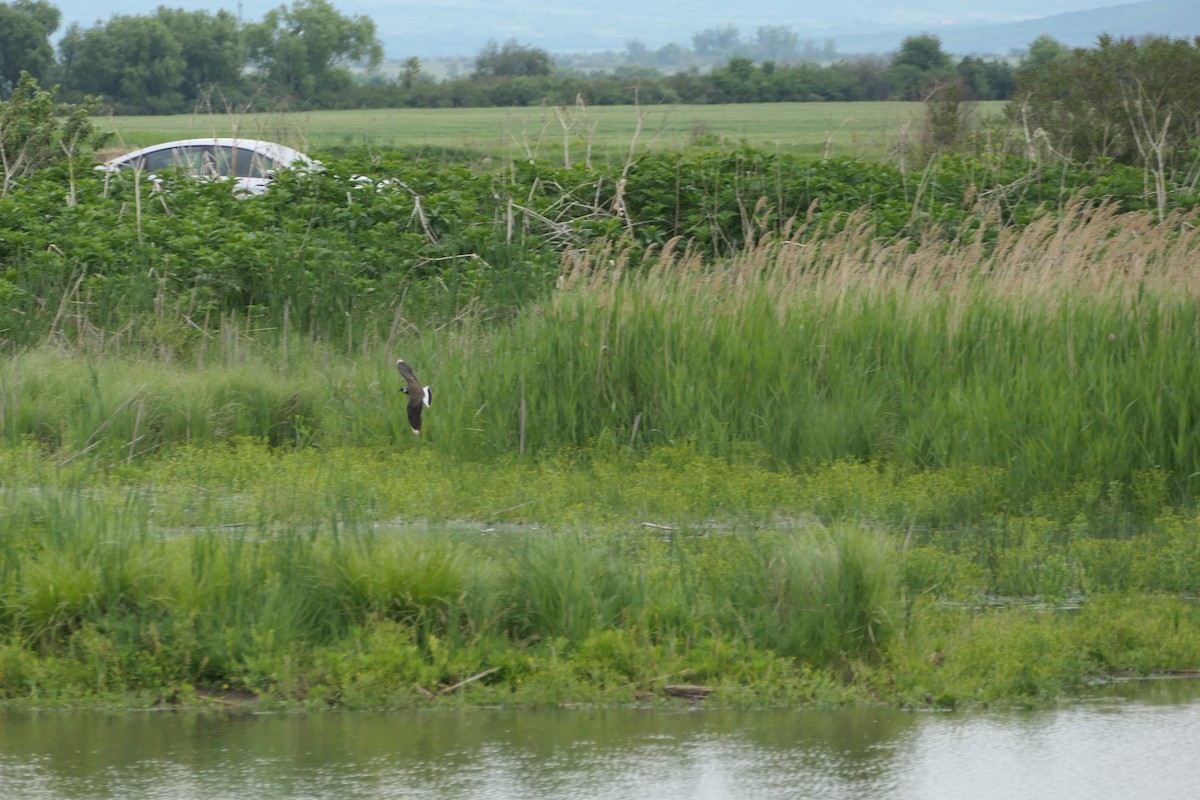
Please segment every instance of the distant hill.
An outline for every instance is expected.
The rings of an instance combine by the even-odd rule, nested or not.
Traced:
[[[1089,47],[1095,45],[1097,38],[1106,33],[1116,37],[1138,37],[1149,34],[1185,38],[1200,36],[1200,0],[1147,0],[1147,1],[1065,13],[1033,19],[985,25],[951,25],[931,27],[909,33],[928,32],[939,36],[944,50],[958,55],[979,54],[1005,55],[1016,50],[1023,50],[1039,36],[1048,35],[1071,47]],[[895,39],[895,33],[837,36],[838,49],[842,52],[885,52],[895,50],[902,39]]]

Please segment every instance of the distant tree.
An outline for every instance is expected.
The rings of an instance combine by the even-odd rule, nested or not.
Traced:
[[[882,73],[882,67],[876,67],[874,72],[853,73],[846,69],[846,62],[825,67],[821,67],[808,64],[800,65],[792,69],[803,69],[808,78],[809,96],[796,99],[835,101],[846,101],[873,97],[863,85]],[[877,81],[886,87],[886,81],[879,77]],[[886,95],[886,88],[879,93]]]
[[[1070,54],[1070,48],[1051,36],[1047,34],[1038,37],[1030,44],[1026,58],[1022,61],[1022,66],[1035,67],[1041,67]]]
[[[59,10],[44,0],[15,0],[11,3],[0,3],[0,97],[7,96],[17,84],[24,70],[36,79],[46,80],[55,64],[55,54],[49,38],[58,28],[61,17]]]
[[[405,60],[399,77],[402,88],[406,89],[411,89],[416,82],[421,72],[421,65],[418,57],[414,56]]]
[[[486,83],[484,90],[488,105],[507,107],[522,106],[537,104],[564,104],[555,102],[548,96],[554,89],[546,83],[549,79],[544,76],[513,76]]]
[[[510,39],[500,48],[495,41],[489,41],[476,57],[474,77],[524,77],[550,75],[553,68],[553,61],[549,53],[542,49],[519,44],[515,39]]]
[[[906,37],[902,42],[901,47],[892,60],[892,65],[909,65],[924,73],[944,72],[951,64],[951,59],[941,48],[940,39],[936,36],[928,34]]]
[[[234,14],[223,10],[212,14],[206,11],[188,11],[181,9],[172,9],[160,6],[154,15],[166,28],[179,45],[184,64],[181,86],[186,98],[193,99],[199,94],[218,87],[227,92],[238,89],[243,82],[242,75],[246,62],[246,56],[240,22]]]
[[[663,73],[659,68],[644,64],[629,64],[625,65],[619,65],[612,70],[612,77],[625,81],[652,78],[661,78]],[[628,86],[630,84],[626,83],[624,85]]]
[[[341,14],[326,0],[297,0],[289,7],[282,6],[267,13],[261,22],[247,26],[245,32],[248,60],[256,69],[256,76],[270,89],[287,93],[304,102],[331,100],[333,94],[348,87],[351,82],[348,65],[356,62],[368,67],[376,67],[383,60],[383,48],[377,37],[374,22],[366,16],[347,17]]]
[[[654,64],[665,67],[683,67],[689,64],[692,60],[690,51],[680,45],[673,43],[669,43],[655,51]]]
[[[161,19],[153,17],[117,16],[86,30],[72,24],[60,43],[64,91],[75,95],[102,95],[120,111],[130,113],[175,113],[186,110],[183,86],[186,64],[181,46]]]
[[[942,51],[940,39],[932,34],[905,37],[899,50],[892,59],[888,72],[897,97],[904,100],[921,100],[935,86],[945,83],[953,78],[952,59]]]
[[[885,100],[894,93],[887,66],[880,59],[855,59],[833,63],[828,69],[842,79],[848,87],[849,96],[841,99],[852,100]]]
[[[799,57],[799,37],[791,28],[784,26],[760,26],[756,32],[754,44],[755,55],[761,60],[772,60],[788,63],[795,62]]]
[[[645,64],[649,63],[649,50],[646,45],[637,39],[626,41],[624,61],[628,64]]]
[[[988,60],[969,56],[963,58],[956,67],[956,71],[963,88],[963,100],[1006,100],[1011,97],[1014,86],[1013,69],[1007,61],[998,59]]]
[[[689,69],[677,72],[667,77],[665,82],[670,90],[684,103],[706,103],[711,101],[709,95],[712,91],[710,75],[700,75],[696,68]]]
[[[724,65],[713,70],[709,77],[715,90],[713,99],[717,102],[754,102],[762,99],[759,95],[762,78],[760,71],[756,69],[753,60],[743,56],[734,56]]]
[[[722,27],[706,29],[692,35],[693,49],[697,55],[707,59],[721,58],[733,53],[742,42],[740,33],[734,25],[727,25]]]

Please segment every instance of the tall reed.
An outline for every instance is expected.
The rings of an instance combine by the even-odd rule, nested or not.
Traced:
[[[1022,231],[951,242],[878,242],[852,224],[826,239],[767,240],[725,265],[710,269],[694,252],[666,250],[646,265],[626,264],[620,252],[600,251],[570,265],[563,292],[516,322],[508,336],[490,341],[484,368],[464,371],[489,429],[514,442],[518,407],[525,407],[523,439],[533,448],[582,443],[606,434],[650,443],[692,440],[709,452],[726,452],[738,441],[757,442],[787,464],[843,458],[880,459],[923,467],[995,466],[1004,468],[1020,497],[1083,477],[1126,483],[1141,470],[1164,469],[1174,476],[1173,491],[1189,498],[1200,463],[1200,430],[1194,417],[1200,390],[1188,377],[1189,354],[1197,352],[1200,315],[1193,264],[1200,233],[1179,221],[1156,228],[1141,216],[1119,215],[1104,207],[1078,207],[1062,219],[1043,219]]]
[[[1104,206],[1080,205],[1017,230],[981,224],[978,234],[953,240],[879,241],[851,217],[819,237],[799,227],[783,238],[765,238],[736,257],[713,267],[694,251],[670,245],[635,262],[612,247],[568,257],[560,288],[509,322],[489,323],[480,307],[441,327],[425,329],[398,314],[343,345],[303,339],[290,330],[258,331],[245,319],[219,319],[186,357],[151,354],[115,357],[103,346],[82,355],[52,347],[25,351],[0,363],[0,434],[10,443],[31,436],[61,450],[64,461],[107,449],[103,459],[134,458],[170,442],[252,436],[280,445],[424,447],[461,458],[545,454],[603,443],[634,448],[688,442],[707,453],[728,454],[742,443],[753,443],[781,463],[793,466],[849,458],[921,468],[1002,468],[1012,497],[1023,503],[1083,479],[1111,486],[1118,503],[1144,471],[1166,471],[1174,499],[1196,497],[1195,475],[1200,474],[1200,385],[1190,379],[1190,355],[1200,347],[1200,308],[1194,264],[1200,233],[1178,217],[1161,224]],[[407,432],[392,362],[404,356],[437,391],[421,443]]]

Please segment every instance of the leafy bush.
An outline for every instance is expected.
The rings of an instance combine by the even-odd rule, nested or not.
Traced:
[[[1114,165],[1034,167],[1022,161],[939,157],[919,177],[892,166],[849,159],[815,160],[742,148],[645,154],[628,165],[558,167],[542,163],[516,163],[498,173],[363,150],[330,160],[325,174],[284,174],[264,196],[237,201],[224,186],[167,176],[157,185],[129,173],[72,175],[70,167],[45,168],[0,197],[0,332],[10,344],[69,334],[63,320],[74,318],[74,330],[139,330],[157,318],[190,319],[189,330],[229,314],[260,316],[272,327],[293,326],[304,334],[357,338],[394,323],[397,313],[408,319],[454,318],[466,307],[487,307],[490,316],[508,317],[517,306],[542,296],[561,274],[563,258],[609,242],[631,260],[682,239],[712,260],[732,256],[749,244],[776,236],[817,241],[852,222],[869,236],[920,241],[976,237],[993,243],[1004,229],[1066,210],[1073,199],[1103,198],[1120,210],[1157,207],[1138,171]],[[1171,192],[1165,211],[1194,205],[1195,191],[1183,187]]]
[[[1078,161],[1109,160],[1186,173],[1195,168],[1196,143],[1200,136],[1200,40],[1151,37],[1139,41],[1102,36],[1094,49],[1078,49],[1049,58],[1032,60],[1015,71],[1016,89],[1008,114],[1030,134],[1043,131],[1051,148]]]
[[[100,100],[90,97],[78,104],[63,104],[55,102],[56,88],[44,91],[29,73],[23,71],[17,85],[8,100],[0,100],[0,163],[3,167],[3,181],[0,185],[0,195],[7,194],[15,183],[46,167],[60,164],[77,165],[82,168],[112,134],[100,134],[89,116],[99,108]]]

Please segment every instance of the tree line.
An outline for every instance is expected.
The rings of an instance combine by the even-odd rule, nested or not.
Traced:
[[[108,109],[127,114],[164,114],[189,112],[218,95],[225,102],[244,108],[260,99],[281,99],[310,108],[334,107],[333,100],[355,87],[351,65],[373,67],[383,60],[383,48],[369,17],[341,15],[327,0],[300,0],[268,12],[259,22],[243,22],[230,12],[189,11],[161,6],[150,15],[116,15],[87,29],[74,23],[65,30],[55,53],[49,39],[59,28],[62,13],[46,0],[14,0],[0,3],[0,96],[10,95],[25,71],[42,84],[58,83],[63,100],[78,101],[87,96],[102,96]]]
[[[638,96],[654,102],[714,103],[787,101],[917,99],[935,83],[960,80],[971,99],[1007,99],[1013,89],[1013,67],[1001,59],[963,58],[955,64],[933,36],[910,37],[892,57],[844,59],[828,63],[802,59],[817,48],[802,45],[794,33],[782,26],[761,27],[753,40],[743,41],[735,28],[711,29],[693,35],[695,63],[671,75],[646,62],[660,55],[631,41],[624,63],[600,74],[556,63],[549,52],[510,41],[501,46],[492,41],[477,54],[471,74],[440,82],[423,73],[418,58],[406,59],[399,74],[388,78],[375,71],[384,55],[371,18],[343,15],[327,0],[300,0],[270,11],[260,21],[243,22],[229,12],[188,11],[161,6],[150,15],[117,15],[86,28],[73,23],[63,33],[56,50],[49,39],[59,28],[62,13],[47,0],[0,1],[0,97],[9,96],[25,70],[43,85],[59,84],[63,100],[78,101],[89,95],[103,97],[108,110],[128,114],[187,113],[214,101],[237,107],[272,107],[281,103],[304,108],[504,106],[536,104],[574,104],[579,97],[591,104],[625,104]],[[833,53],[831,42],[819,52]]]
[[[941,50],[936,37],[926,35],[907,38],[891,58],[841,60],[833,63],[757,61],[747,56],[735,55],[704,72],[695,67],[668,75],[642,65],[626,65],[606,72],[588,73],[556,67],[548,53],[509,42],[501,49],[485,49],[476,60],[476,68],[470,75],[440,82],[421,80],[419,74],[402,72],[399,81],[373,80],[358,88],[353,98],[367,106],[418,107],[545,105],[574,105],[580,97],[590,105],[628,104],[632,102],[705,104],[755,102],[788,102],[923,99],[931,88],[944,82],[963,83],[965,97],[975,100],[1008,100],[1014,87],[1013,68],[1008,62],[968,57],[956,62]]]

